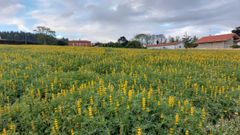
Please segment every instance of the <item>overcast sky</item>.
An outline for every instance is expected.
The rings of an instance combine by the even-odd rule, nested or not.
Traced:
[[[110,41],[116,41],[119,37],[124,35],[129,39],[133,38],[133,36],[139,33],[162,34],[176,36],[176,35],[183,36],[186,32],[190,35],[195,35],[200,36],[212,34],[228,33],[235,27],[240,25],[240,17],[239,12],[240,0],[0,0],[0,31],[7,31],[11,30],[16,31],[32,31],[36,26],[43,25],[49,27],[57,32],[58,37],[64,36],[73,39],[88,39],[94,41],[94,42],[99,41],[105,42]]]

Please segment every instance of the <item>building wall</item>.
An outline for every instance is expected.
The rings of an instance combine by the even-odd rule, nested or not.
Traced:
[[[162,46],[148,47],[146,48],[149,49],[184,49],[184,45],[182,42],[181,44],[175,45]]]
[[[204,48],[208,49],[209,47],[209,49],[213,48],[217,48],[215,49],[220,48],[231,48],[231,47],[233,44],[233,40],[227,40],[229,41],[222,42],[208,43],[199,44],[197,48],[201,48],[199,49],[203,48],[206,49]]]
[[[91,42],[87,43],[88,42],[69,42],[69,46],[91,46]]]
[[[184,48],[184,43],[181,43],[175,46],[176,48],[174,49],[184,49],[185,47]]]

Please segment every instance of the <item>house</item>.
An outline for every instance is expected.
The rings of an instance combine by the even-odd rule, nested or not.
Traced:
[[[197,48],[230,48],[235,44],[237,44],[237,40],[239,40],[240,38],[238,35],[231,33],[233,34],[228,34],[220,35],[210,36],[204,37],[200,39],[195,43],[199,45],[198,46]]]
[[[83,40],[72,40],[74,41],[69,41],[68,44],[70,46],[81,46],[88,47],[92,46],[91,41]]]
[[[174,42],[170,43],[162,43],[158,44],[146,45],[147,49],[184,49],[185,47],[184,48],[184,43],[182,42]]]

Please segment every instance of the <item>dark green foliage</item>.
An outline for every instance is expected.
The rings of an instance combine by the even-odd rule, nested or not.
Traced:
[[[127,45],[127,48],[142,48],[142,46],[140,42],[138,41],[129,41]]]
[[[118,42],[101,43],[99,42],[94,45],[94,46],[105,47],[120,48],[143,48],[142,44],[138,41],[134,40],[133,41],[129,41],[123,36],[119,38],[118,41]]]
[[[126,43],[122,44],[118,43],[119,42],[115,43],[113,42],[105,43],[96,43],[95,46],[104,47],[120,48],[143,48],[143,47],[140,42],[136,41],[128,41],[126,45]]]
[[[193,37],[186,35],[185,35],[182,40],[183,40],[185,48],[194,48],[198,46],[196,43],[196,41],[199,39],[195,36]]]
[[[232,48],[240,48],[240,46],[235,44],[235,45],[232,46]]]
[[[118,39],[118,43],[122,45],[122,46],[126,46],[128,43],[128,39],[127,41],[126,37],[123,36]]]
[[[66,38],[61,38],[63,39],[58,39],[57,41],[57,45],[62,45],[63,46],[68,45],[68,39]]]
[[[10,31],[12,32],[0,32],[0,37],[5,40],[16,41],[21,41],[26,42],[24,41],[29,42],[35,44],[36,44],[40,43],[36,34],[31,33],[27,32],[28,33],[24,32],[16,32]]]
[[[44,29],[47,29],[47,32],[42,32],[42,30],[36,30],[36,33],[24,32],[13,32],[15,31],[7,32],[0,32],[0,36],[2,40],[0,40],[0,44],[35,44],[56,45],[68,45],[68,39],[64,38],[60,39],[57,39],[55,36],[55,32],[47,28]]]
[[[240,35],[240,27],[236,27],[236,29],[231,31],[233,32],[231,33],[234,33],[238,35],[239,37]]]

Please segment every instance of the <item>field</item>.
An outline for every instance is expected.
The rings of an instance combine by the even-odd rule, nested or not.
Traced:
[[[240,108],[240,70],[239,66],[240,62],[240,51],[228,50],[177,50],[173,51],[167,50],[150,50],[98,48],[53,47],[43,46],[0,46],[0,132],[4,135],[27,134],[42,135],[47,134],[57,135],[61,134],[66,135],[70,134],[93,135],[114,135],[118,134],[123,135],[127,134],[131,135],[158,134],[167,134],[171,135],[176,134],[194,135],[201,134],[223,134],[227,128],[220,128],[226,121],[239,120]],[[239,133],[239,125],[235,125],[232,130],[227,131],[230,135]],[[229,123],[226,127],[230,127]]]

